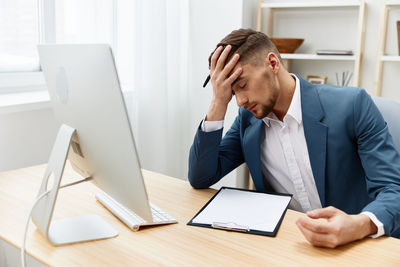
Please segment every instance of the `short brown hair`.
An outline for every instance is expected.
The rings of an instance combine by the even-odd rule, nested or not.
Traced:
[[[239,62],[248,62],[254,65],[258,64],[265,59],[260,57],[260,52],[264,52],[265,55],[270,52],[275,53],[278,57],[280,61],[281,59],[280,55],[276,47],[268,37],[268,36],[261,32],[256,31],[251,29],[239,29],[233,31],[219,42],[214,50],[210,55],[208,59],[210,68],[211,64],[211,58],[215,51],[220,45],[224,47],[228,45],[232,46],[231,50],[227,58],[226,63],[229,62],[230,58],[236,53],[240,55]]]

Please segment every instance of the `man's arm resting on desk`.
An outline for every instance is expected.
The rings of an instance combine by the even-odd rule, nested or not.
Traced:
[[[368,236],[376,237],[384,234],[391,236],[398,234],[400,229],[400,184],[400,156],[394,145],[386,124],[379,111],[367,93],[363,89],[357,94],[354,104],[354,127],[357,144],[358,152],[365,172],[366,182],[368,193],[374,200],[364,207],[361,214],[355,215],[349,215],[335,208],[331,207],[317,210],[307,213],[308,217],[305,217],[298,220],[297,224],[299,228],[312,245],[334,247]],[[328,220],[315,220],[319,218],[324,218]]]
[[[365,172],[366,183],[369,196],[374,199],[363,208],[362,212],[369,212],[375,215],[378,220],[384,224],[384,233],[389,236],[399,237],[400,223],[400,156],[395,146],[387,125],[381,114],[369,95],[363,90],[359,92],[354,103],[354,118],[358,152]]]
[[[298,219],[296,223],[299,229],[310,243],[315,246],[334,248],[340,245],[348,243],[377,233],[378,229],[374,222],[370,218],[368,215],[364,214],[350,215],[334,207],[326,207],[328,208],[317,209],[306,213],[308,217],[302,217]],[[318,219],[325,219],[323,220],[316,220]]]

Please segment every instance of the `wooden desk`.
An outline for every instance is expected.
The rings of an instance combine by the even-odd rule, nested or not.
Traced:
[[[215,190],[194,190],[187,182],[152,172],[144,171],[145,180],[151,201],[179,220],[177,224],[145,228],[136,233],[132,231],[111,214],[96,201],[93,195],[100,190],[91,183],[81,184],[61,190],[56,206],[55,219],[88,213],[95,213],[102,217],[121,233],[117,238],[56,247],[51,246],[31,222],[27,243],[27,253],[39,261],[48,265],[61,266],[91,266],[176,265],[279,265],[347,265],[400,266],[400,239],[384,237],[376,239],[367,239],[334,249],[326,249],[313,247],[307,243],[295,224],[297,218],[304,215],[294,211],[288,210],[277,236],[275,238],[189,226],[185,225],[194,215],[214,194]],[[28,213],[35,198],[45,169],[45,165],[0,173],[0,238],[18,248],[22,242],[24,226]],[[68,166],[63,183],[75,180],[76,174]]]

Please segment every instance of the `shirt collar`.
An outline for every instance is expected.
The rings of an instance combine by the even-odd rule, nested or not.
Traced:
[[[300,90],[300,82],[297,76],[291,73],[290,73],[293,78],[294,76],[295,80],[295,90],[288,110],[286,115],[285,114],[284,121],[286,117],[287,116],[291,116],[293,118],[297,121],[298,124],[301,124],[302,120],[301,98]],[[271,122],[269,121],[274,120],[278,121],[278,119],[274,113],[270,112],[265,118],[263,118],[264,123],[269,127]]]

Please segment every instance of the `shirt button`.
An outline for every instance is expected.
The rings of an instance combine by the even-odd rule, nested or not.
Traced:
[[[303,191],[304,189],[304,187],[302,186],[297,186],[296,189],[298,191]]]

